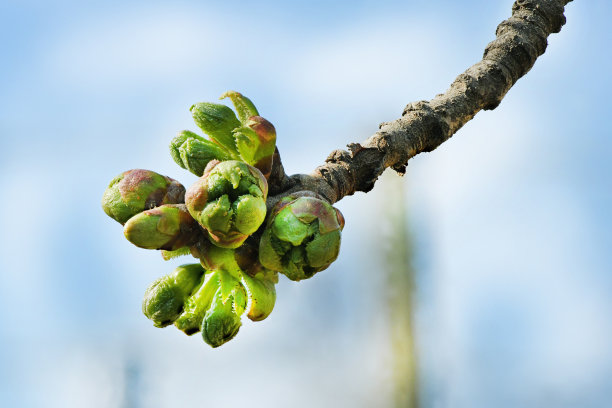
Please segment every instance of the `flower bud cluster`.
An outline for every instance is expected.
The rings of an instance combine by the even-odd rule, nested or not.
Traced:
[[[184,130],[171,140],[170,154],[178,165],[197,175],[199,179],[187,189],[173,179],[148,170],[129,170],[113,179],[103,195],[102,205],[105,212],[124,226],[124,234],[128,241],[141,248],[161,250],[164,259],[190,254],[200,261],[196,264],[183,265],[152,283],[146,291],[143,303],[143,313],[158,327],[174,326],[188,335],[201,332],[203,341],[215,348],[234,338],[240,328],[242,314],[254,321],[263,320],[273,311],[276,298],[276,285],[279,272],[294,280],[306,279],[327,268],[338,257],[343,219],[339,211],[314,193],[300,192],[283,198],[267,213],[268,183],[272,168],[276,139],[275,127],[260,115],[251,100],[231,90],[220,97],[230,99],[237,113],[225,105],[204,102],[194,104],[190,109],[195,123],[209,138]]]

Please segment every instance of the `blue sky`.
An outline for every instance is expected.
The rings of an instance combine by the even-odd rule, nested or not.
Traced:
[[[368,138],[382,122],[398,117],[407,102],[430,98],[445,90],[457,75],[479,60],[498,23],[509,16],[511,2],[469,1],[344,2],[142,2],[6,1],[0,4],[0,131],[3,224],[0,305],[6,312],[0,335],[0,402],[10,407],[149,407],[191,404],[248,403],[252,406],[383,406],[391,404],[390,349],[384,297],[383,253],[371,246],[386,238],[380,213],[390,204],[384,188],[404,188],[417,272],[416,332],[423,404],[436,407],[541,406],[607,407],[612,375],[612,256],[611,132],[608,123],[611,62],[606,24],[612,8],[606,1],[577,1],[567,5],[567,26],[550,38],[547,52],[493,112],[482,112],[436,151],[415,157],[401,181],[387,173],[372,192],[345,198],[338,205],[347,220],[341,255],[332,267],[307,282],[280,281],[276,311],[264,323],[244,324],[237,338],[216,351],[171,329],[156,330],[139,310],[146,285],[186,259],[164,263],[157,254],[135,248],[122,238],[121,228],[102,213],[99,200],[108,181],[126,168],[149,168],[190,185],[196,178],[176,166],[168,154],[167,143],[178,130],[195,128],[187,108],[196,101],[212,101],[229,88],[251,96],[262,114],[275,124],[286,169],[291,173],[309,173],[333,150]]]

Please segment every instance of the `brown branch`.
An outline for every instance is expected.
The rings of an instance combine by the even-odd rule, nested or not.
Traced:
[[[270,191],[269,206],[274,204],[280,197],[296,191],[309,190],[320,194],[333,203],[357,191],[368,192],[385,169],[390,167],[403,175],[409,159],[422,152],[430,152],[452,136],[481,110],[491,110],[497,107],[510,88],[531,69],[537,58],[545,52],[549,35],[560,31],[565,22],[564,6],[572,0],[517,0],[512,6],[512,16],[497,27],[495,39],[485,49],[483,59],[458,76],[445,93],[438,95],[430,101],[421,101],[408,104],[400,118],[392,122],[382,123],[379,131],[362,143],[352,143],[348,145],[349,151],[335,150],[328,157],[325,163],[309,175],[300,174],[286,177],[278,154]]]

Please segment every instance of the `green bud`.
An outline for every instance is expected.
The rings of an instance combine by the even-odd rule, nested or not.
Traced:
[[[276,140],[276,132],[274,126],[267,120],[259,116],[252,116],[246,121],[245,125],[235,129],[233,132],[236,143],[237,149],[242,159],[247,163],[257,168],[268,178],[271,172]]]
[[[185,301],[197,287],[206,271],[198,264],[191,264],[189,265],[182,265],[175,269],[174,272],[158,279],[149,286],[145,293],[142,306],[143,313],[152,321],[156,327],[164,327],[170,324],[177,319],[182,312]]]
[[[219,276],[218,272],[212,272],[201,284],[196,290],[193,295],[186,300],[183,311],[174,323],[176,327],[187,335],[191,335],[201,330],[202,323],[206,312],[209,309],[214,296],[220,287]]]
[[[246,296],[236,299],[232,293],[223,301],[223,287],[220,287],[215,295],[210,308],[206,313],[202,325],[202,336],[205,342],[215,348],[220,346],[230,340],[237,334],[241,324],[240,316],[244,311],[246,304]]]
[[[170,142],[170,152],[172,157],[177,164],[183,168],[188,170],[198,176],[202,175],[207,164],[212,160],[228,160],[231,158],[229,153],[222,147],[215,143],[205,139],[194,133],[187,130],[178,133],[176,137]]]
[[[344,220],[340,212],[325,201],[312,196],[302,195],[298,193],[281,200],[273,209],[260,242],[259,258],[262,265],[269,269],[281,272],[292,280],[299,280],[309,278],[317,272],[324,270],[337,258],[340,246],[341,231],[344,225]]]
[[[170,251],[174,251],[186,246],[192,245],[201,237],[203,232],[199,225],[192,217],[184,204],[166,204],[143,212],[129,219],[124,228],[124,235],[130,242],[139,247],[147,249],[160,249]]]
[[[190,109],[195,122],[199,128],[207,134],[216,142],[232,154],[236,154],[237,152],[232,132],[233,130],[241,125],[232,109],[224,105],[204,102],[192,105]]]
[[[227,91],[219,98],[222,99],[229,97],[233,104],[238,114],[239,119],[241,123],[245,124],[252,116],[258,116],[259,114],[256,108],[250,99],[235,91]]]
[[[265,319],[272,311],[274,307],[276,298],[275,283],[278,282],[278,276],[276,272],[264,270],[253,277],[245,273],[241,275],[242,279],[242,283],[246,289],[249,301],[249,305],[247,311],[247,317],[253,321],[260,321]]]
[[[113,179],[104,193],[102,200],[102,206],[105,213],[123,225],[129,219],[140,212],[165,204],[176,204],[184,202],[185,188],[177,181],[149,170],[136,169],[124,172]]]
[[[207,139],[200,136],[195,133],[188,130],[184,130],[179,132],[171,141],[169,147],[171,156],[176,163],[181,167],[186,169],[186,167],[182,161],[179,149],[182,144],[189,140],[198,140],[202,141]]]
[[[241,245],[249,235],[255,232],[264,221],[266,212],[267,182],[259,170],[245,163],[237,161],[227,161],[221,162],[211,161],[202,177],[191,186],[186,194],[186,204],[190,213],[204,228],[208,230],[210,239],[216,245],[226,248],[235,248]]]

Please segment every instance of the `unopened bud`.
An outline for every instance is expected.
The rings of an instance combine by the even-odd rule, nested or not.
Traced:
[[[235,248],[241,245],[250,234],[254,233],[264,221],[266,212],[267,182],[259,170],[243,162],[235,161],[213,162],[208,165],[203,176],[191,186],[186,194],[186,204],[190,213],[202,226],[208,230],[210,238],[216,245],[226,248]]]
[[[177,181],[149,170],[136,169],[127,171],[114,178],[105,191],[102,200],[102,206],[107,215],[122,224],[135,215],[149,209],[165,204],[176,204],[184,202],[185,188]]]
[[[158,327],[164,327],[170,324],[177,319],[182,312],[186,300],[198,286],[205,272],[201,265],[197,264],[190,264],[177,267],[174,272],[158,279],[149,286],[145,293],[142,306],[143,313]]]
[[[272,271],[264,270],[253,277],[245,273],[242,274],[242,282],[247,291],[249,301],[249,305],[247,311],[247,317],[253,321],[257,321],[264,320],[272,311],[275,305],[276,295],[275,285],[278,281],[277,273]]]
[[[243,312],[247,298],[243,298],[241,304],[231,295],[224,301],[222,295],[222,287],[216,293],[210,308],[206,313],[202,325],[202,337],[206,343],[215,348],[220,346],[233,338],[238,332],[241,325],[241,320],[238,308],[241,307]]]
[[[171,140],[170,147],[170,152],[172,157],[177,164],[183,168],[188,170],[198,176],[202,175],[207,164],[212,160],[230,160],[230,155],[227,150],[215,143],[203,138],[196,134],[187,130],[178,133],[176,137]]]
[[[171,251],[193,244],[201,237],[203,232],[199,225],[188,212],[185,204],[172,204],[170,205],[163,205],[136,215],[128,220],[124,227],[124,235],[130,242],[139,247],[147,249],[159,249]]]
[[[195,122],[199,128],[207,134],[216,142],[230,152],[236,154],[236,148],[232,132],[233,130],[241,125],[232,109],[224,105],[204,102],[192,105],[190,109]]]
[[[245,125],[234,130],[234,136],[236,143],[237,149],[242,159],[247,163],[257,168],[268,178],[271,172],[273,157],[275,149],[276,137],[276,132],[274,126],[268,121],[262,117],[258,116],[252,116],[246,121]]]
[[[290,196],[281,200],[273,210],[261,239],[259,257],[261,264],[265,267],[282,273],[292,280],[299,280],[309,278],[317,272],[324,270],[337,258],[339,252],[341,233],[344,223],[339,211],[323,200],[315,197],[307,196]]]

